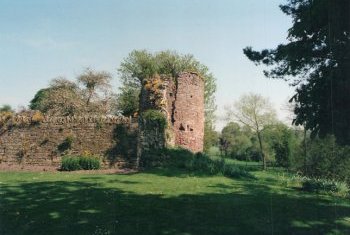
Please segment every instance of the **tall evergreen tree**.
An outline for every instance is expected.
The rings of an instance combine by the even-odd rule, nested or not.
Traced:
[[[280,6],[281,10],[293,18],[293,24],[288,33],[288,43],[279,45],[274,49],[267,49],[260,51],[254,51],[250,46],[244,49],[245,55],[255,63],[267,65],[270,69],[263,72],[267,77],[283,79],[290,82],[290,84],[296,87],[296,93],[291,99],[296,105],[294,110],[296,117],[293,122],[297,125],[304,125],[307,129],[311,130],[312,136],[318,135],[322,137],[328,134],[335,134],[339,143],[350,144],[350,0],[289,0],[287,4]]]

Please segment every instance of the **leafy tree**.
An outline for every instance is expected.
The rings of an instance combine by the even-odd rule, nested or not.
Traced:
[[[10,112],[10,113],[14,112],[11,106],[6,104],[4,106],[3,104],[0,108],[0,112]]]
[[[277,124],[270,125],[265,127],[263,133],[263,137],[270,147],[273,152],[276,162],[276,164],[280,166],[289,168],[291,165],[294,157],[295,157],[298,146],[300,143],[300,139],[298,139],[298,135],[292,129],[288,128],[285,124],[281,123],[275,123]]]
[[[140,90],[132,87],[130,86],[124,86],[120,88],[120,92],[117,96],[116,105],[117,103],[117,109],[122,115],[129,116],[134,114],[138,111],[139,105],[139,100]]]
[[[40,106],[41,110],[40,111],[56,115],[64,115],[62,116],[73,115],[79,113],[83,111],[82,107],[84,107],[84,102],[78,86],[77,84],[62,77],[54,79],[50,82],[49,87],[44,94],[44,99],[40,102]]]
[[[138,104],[139,96],[137,95],[140,91],[142,81],[157,74],[160,75],[164,75],[173,77],[177,77],[181,72],[190,71],[198,72],[204,79],[205,85],[205,118],[206,122],[205,124],[207,132],[211,129],[214,123],[216,106],[215,103],[216,80],[212,73],[210,73],[208,67],[202,64],[191,55],[190,54],[182,55],[172,51],[162,51],[155,53],[151,53],[145,50],[133,50],[123,61],[118,69],[122,83],[117,106],[122,109],[121,113],[129,114],[137,112],[139,108],[134,104]],[[133,93],[136,95],[131,95]]]
[[[40,89],[35,95],[34,97],[30,102],[29,108],[33,110],[39,110],[43,112],[46,112],[45,107],[43,105],[44,100],[47,99],[48,94],[50,91],[50,89],[48,88],[43,88],[45,89]]]
[[[119,68],[120,77],[122,82],[121,93],[128,92],[133,89],[136,93],[140,91],[141,83],[144,79],[154,76],[155,74],[166,75],[174,77],[178,76],[181,72],[188,71],[196,71],[204,78],[205,84],[205,109],[207,122],[212,124],[214,119],[214,113],[216,109],[215,101],[215,97],[214,97],[216,89],[215,79],[212,73],[210,73],[208,68],[195,59],[192,55],[181,55],[172,51],[163,51],[152,54],[145,50],[140,51],[136,50],[130,53],[129,56],[124,59]],[[139,103],[134,101],[129,101],[133,103]],[[127,106],[132,107],[133,105]]]
[[[336,143],[334,136],[329,135],[324,138],[316,138],[309,142],[309,149],[306,161],[306,166],[302,166],[299,170],[306,175],[313,177],[319,177],[338,180],[347,181],[347,183],[350,183],[350,146],[341,146]]]
[[[225,156],[230,156],[239,160],[251,160],[250,151],[251,149],[252,151],[253,144],[251,140],[251,132],[249,131],[243,130],[243,129],[239,124],[234,122],[229,122],[222,130],[220,139],[223,144],[221,147],[222,151],[224,152]]]
[[[82,84],[84,88],[83,92],[86,97],[85,96],[86,101],[86,105],[89,106],[89,105],[94,98],[97,99],[98,93],[107,93],[110,91],[111,87],[110,81],[112,80],[111,74],[104,71],[93,71],[92,69],[88,68],[78,77],[77,81]]]
[[[240,131],[240,127],[237,123],[233,122],[230,122],[223,128],[221,132],[220,141],[221,149],[225,156],[228,156],[232,151],[233,146],[235,143],[235,138],[239,135]]]
[[[234,120],[244,125],[252,130],[255,134],[258,140],[259,144],[261,157],[263,164],[263,168],[266,169],[266,157],[263,146],[262,132],[265,126],[269,125],[275,122],[276,118],[276,114],[269,100],[257,94],[251,93],[247,95],[243,95],[237,102],[235,102],[233,107],[227,107],[227,120]]]
[[[210,148],[216,146],[218,146],[219,135],[217,131],[216,132],[213,126],[214,125],[205,125],[204,132],[204,137],[205,135],[204,142],[204,151],[205,153],[209,153]]]
[[[339,143],[346,144],[350,142],[350,98],[349,94],[350,80],[350,1],[346,0],[290,0],[285,4],[280,6],[281,10],[293,18],[293,24],[288,33],[288,43],[278,45],[275,49],[255,51],[250,47],[244,49],[245,56],[257,64],[263,64],[272,68],[263,72],[266,76],[286,80],[296,87],[296,94],[290,99],[296,103],[294,111],[296,115],[294,122],[297,125],[305,125],[306,129],[310,130],[313,137],[317,135],[324,136],[333,132]]]
[[[103,71],[99,72],[87,68],[77,79],[76,81],[71,81],[65,78],[61,77],[52,80],[48,88],[39,90],[31,101],[29,107],[33,110],[38,110],[44,113],[67,116],[68,115],[74,115],[84,113],[109,114],[114,112],[115,100],[115,96],[111,90],[110,80],[112,76],[108,73]]]

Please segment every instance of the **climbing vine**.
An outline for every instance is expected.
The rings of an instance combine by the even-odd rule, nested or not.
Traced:
[[[158,110],[150,109],[142,113],[142,119],[145,125],[144,125],[147,129],[151,129],[160,128],[158,129],[163,130],[166,128],[167,124],[166,118],[164,114]]]

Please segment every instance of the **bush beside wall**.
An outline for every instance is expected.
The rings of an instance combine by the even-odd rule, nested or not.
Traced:
[[[101,162],[99,158],[92,156],[64,156],[62,159],[61,166],[61,170],[67,171],[84,170],[93,170],[100,169],[101,165]]]

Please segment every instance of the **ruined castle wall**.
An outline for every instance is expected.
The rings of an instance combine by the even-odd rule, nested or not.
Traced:
[[[103,161],[103,166],[107,167],[114,166],[118,167],[132,165],[136,159],[134,150],[130,146],[136,146],[136,131],[137,127],[130,118],[122,117],[45,117],[39,122],[32,122],[31,117],[21,116],[17,116],[9,120],[4,126],[0,128],[0,162],[4,162],[10,164],[22,164],[46,166],[59,166],[61,159],[63,155],[86,154],[99,155]],[[67,138],[72,140],[71,146],[67,146]]]
[[[152,146],[156,148],[179,146],[195,152],[203,151],[204,125],[204,81],[197,73],[185,72],[174,78],[161,78],[157,76],[146,81],[142,88],[141,94],[140,113],[144,112],[149,109],[155,109],[161,111],[165,116],[167,120],[167,126],[164,135],[156,129],[143,131],[145,130],[140,124],[140,148],[147,150]]]
[[[181,73],[177,78],[166,78],[158,76],[146,82],[142,87],[140,105],[140,117],[138,121],[123,116],[90,116],[54,117],[32,114],[28,116],[0,117],[0,163],[37,165],[44,166],[59,166],[63,155],[81,155],[88,154],[100,156],[105,167],[132,167],[137,165],[138,158],[141,150],[158,149],[171,146],[179,146],[194,152],[203,151],[204,124],[204,82],[198,74],[189,72]],[[152,124],[150,120],[142,119],[142,113],[153,108],[165,114],[167,123],[166,128]]]
[[[182,73],[177,80],[177,87],[173,107],[173,120],[171,120],[172,125],[175,137],[175,145],[180,146],[195,152],[203,151],[204,125],[204,83],[201,77],[200,77],[195,73]]]

